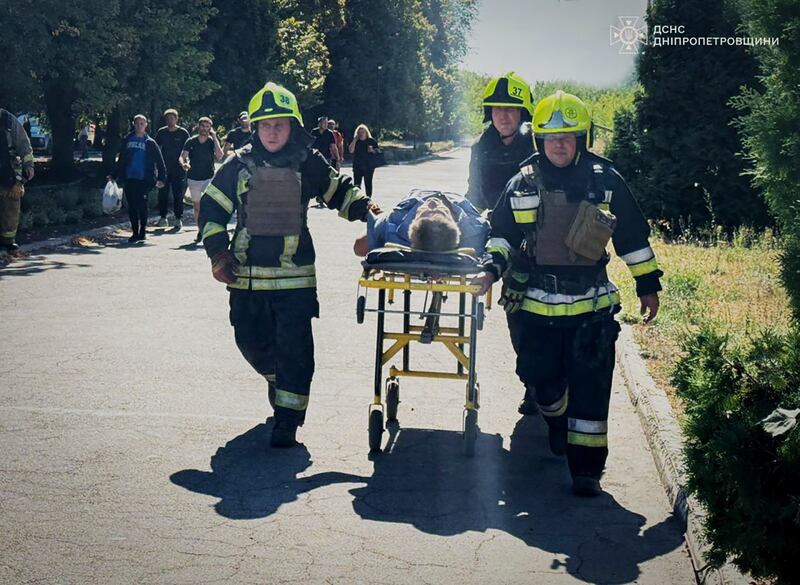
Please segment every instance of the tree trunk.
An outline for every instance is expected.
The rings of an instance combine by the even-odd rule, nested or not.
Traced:
[[[119,106],[107,114],[106,121],[105,139],[102,156],[103,163],[102,165],[105,175],[112,173],[122,141],[120,132],[121,114]]]
[[[48,117],[51,126],[53,137],[53,150],[51,167],[55,175],[59,177],[69,177],[74,169],[73,152],[75,128],[75,120],[72,108],[75,98],[75,89],[56,82],[45,87],[45,99]]]

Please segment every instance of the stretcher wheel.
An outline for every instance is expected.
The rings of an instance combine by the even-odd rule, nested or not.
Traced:
[[[484,307],[484,303],[480,302],[477,306],[476,317],[476,327],[479,331],[483,329],[485,312]]]
[[[366,298],[364,295],[360,295],[357,300],[356,315],[358,324],[362,324],[364,321]]]
[[[397,380],[393,378],[388,378],[386,386],[386,413],[387,421],[396,421],[399,403],[399,392],[400,388]]]
[[[379,409],[373,409],[369,415],[369,447],[371,452],[378,452],[381,448],[381,442],[383,430],[383,411]]]
[[[478,434],[477,417],[477,410],[467,410],[464,422],[464,443],[465,455],[472,458],[475,454],[475,446]]]

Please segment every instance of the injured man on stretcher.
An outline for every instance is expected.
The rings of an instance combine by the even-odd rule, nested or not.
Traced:
[[[372,250],[389,245],[409,247],[413,250],[432,252],[455,252],[466,248],[473,249],[473,256],[480,257],[484,254],[490,227],[489,223],[468,200],[458,194],[430,189],[413,189],[390,211],[378,215],[368,214],[367,234],[356,239],[353,250],[359,256],[365,256]]]

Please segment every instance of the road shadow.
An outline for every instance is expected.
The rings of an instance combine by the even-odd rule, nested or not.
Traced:
[[[213,509],[223,517],[237,520],[263,518],[272,515],[283,505],[297,500],[299,495],[325,485],[342,482],[363,481],[363,478],[342,473],[330,472],[300,478],[296,477],[313,465],[309,453],[303,444],[290,449],[273,449],[268,446],[274,420],[271,416],[263,423],[236,437],[217,450],[210,460],[211,471],[185,469],[171,475],[170,480],[176,485],[193,492],[219,498]]]
[[[373,473],[369,478],[334,471],[298,478],[313,464],[308,451],[302,444],[292,449],[270,449],[268,445],[274,419],[270,418],[220,447],[210,460],[210,471],[186,469],[170,475],[171,482],[190,491],[218,498],[214,508],[218,514],[231,519],[266,518],[307,491],[337,483],[360,483],[365,485],[351,489],[353,511],[364,520],[408,524],[425,533],[447,537],[468,532],[504,531],[531,547],[553,554],[550,570],[561,570],[587,583],[617,584],[634,582],[640,577],[640,564],[684,545],[679,522],[671,517],[643,530],[647,518],[622,506],[609,494],[589,499],[572,496],[565,460],[548,455],[544,424],[540,417],[525,417],[516,424],[508,450],[499,435],[479,434],[474,459],[464,457],[462,433],[452,431],[414,429],[391,426],[385,451],[372,455]]]
[[[464,458],[461,433],[451,431],[395,428],[387,450],[373,459],[374,471],[366,486],[352,489],[354,511],[362,518],[375,521],[404,523],[430,534],[449,536],[470,531],[502,530],[528,545],[554,554],[551,569],[560,568],[585,582],[616,584],[637,581],[640,563],[683,546],[683,539],[678,521],[670,518],[643,531],[645,517],[623,507],[609,493],[589,500],[571,495],[569,474],[564,460],[550,456],[546,446],[546,430],[540,417],[523,417],[515,427],[508,450],[504,449],[500,435],[479,434],[475,459]]]

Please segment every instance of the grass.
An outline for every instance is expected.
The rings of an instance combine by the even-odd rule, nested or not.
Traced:
[[[662,281],[661,306],[657,319],[649,325],[641,324],[638,301],[630,273],[622,261],[615,257],[609,266],[610,278],[621,287],[623,307],[620,319],[634,326],[634,334],[656,382],[665,389],[676,412],[683,412],[683,407],[670,382],[672,371],[681,353],[681,341],[708,322],[728,334],[733,345],[752,335],[766,329],[786,331],[789,321],[788,299],[779,279],[778,248],[770,231],[760,235],[741,229],[731,240],[667,242],[655,238],[652,244],[664,274]]]

